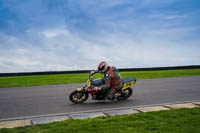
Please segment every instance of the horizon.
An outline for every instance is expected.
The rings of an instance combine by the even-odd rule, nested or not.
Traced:
[[[192,69],[199,69],[200,65],[186,65],[184,66],[170,66],[156,67],[152,67],[136,68],[117,68],[119,71],[123,69],[122,72],[125,71],[124,69],[128,69],[126,70],[131,71],[129,70],[133,71],[130,69],[140,69],[138,70],[132,70],[135,71],[155,71],[153,70],[149,70],[151,69],[155,69],[157,71],[161,70],[159,69],[164,70],[177,70]],[[49,73],[53,72],[52,73],[56,72],[54,73],[59,72],[83,72],[87,71],[88,72],[92,70],[95,70],[93,69],[85,69],[83,70],[64,70],[52,71],[54,70],[46,71],[30,71],[22,72],[24,71],[20,72],[10,72],[0,73],[0,77],[4,77],[1,75],[8,74],[15,74],[20,73],[18,74],[29,73],[46,73],[51,72]],[[181,68],[183,67],[193,67],[191,68]],[[168,69],[169,68],[171,69]],[[173,69],[174,68],[176,69]],[[143,69],[145,70],[142,70]]]

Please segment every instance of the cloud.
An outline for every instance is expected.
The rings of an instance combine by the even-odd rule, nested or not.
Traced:
[[[108,61],[109,64],[114,65],[119,68],[138,67],[150,67],[200,64],[200,57],[199,51],[200,45],[199,33],[200,27],[197,25],[200,19],[198,14],[200,10],[196,6],[194,11],[187,6],[182,9],[183,5],[179,0],[173,1],[141,0],[132,1],[130,0],[109,2],[105,0],[87,1],[88,2],[73,0],[66,1],[60,0],[58,1],[24,1],[20,3],[16,1],[5,1],[0,6],[0,13],[4,12],[8,16],[0,25],[0,38],[0,72],[44,71],[67,70],[96,69],[96,65],[103,60]],[[184,5],[189,4],[185,0]],[[14,14],[15,18],[11,18],[12,14]]]
[[[182,37],[187,36],[188,31],[185,29],[179,30],[177,29],[165,31],[154,31],[142,32],[136,36],[129,35],[126,33],[120,33],[110,34],[109,32],[101,34],[101,38],[95,36],[91,39],[86,38],[70,32],[66,29],[61,29],[63,30],[57,29],[48,29],[39,31],[29,30],[29,36],[34,35],[40,36],[36,42],[41,44],[35,45],[30,43],[29,41],[25,42],[20,39],[16,38],[12,38],[7,42],[10,46],[17,42],[19,44],[26,44],[26,48],[24,45],[10,48],[5,51],[1,49],[0,59],[1,72],[41,71],[68,70],[96,69],[96,65],[99,61],[103,60],[108,61],[108,63],[116,66],[120,68],[135,67],[147,67],[177,65],[185,65],[198,64],[200,56],[198,50],[199,46],[195,46],[199,43],[199,40],[193,40],[192,46],[187,44],[181,41],[181,45],[177,42],[173,40],[172,36],[179,34],[178,38]]]
[[[68,37],[70,35],[69,31],[68,31],[61,29],[49,29],[51,30],[47,30],[40,33],[43,34],[45,37],[50,38],[62,35]]]

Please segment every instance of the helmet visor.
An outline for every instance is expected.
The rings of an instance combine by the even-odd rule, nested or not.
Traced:
[[[105,66],[101,66],[103,67],[99,68],[99,71],[103,71],[105,68]]]

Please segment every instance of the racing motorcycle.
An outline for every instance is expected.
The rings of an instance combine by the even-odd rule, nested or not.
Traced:
[[[82,88],[78,88],[71,93],[69,98],[71,99],[69,100],[76,104],[82,103],[86,101],[88,98],[90,93],[90,96],[91,94],[93,100],[106,100],[107,98],[107,90],[102,90],[95,89],[104,84],[105,84],[105,79],[103,78],[93,80],[93,76],[96,72],[95,73],[91,72],[87,81],[86,85]],[[116,91],[115,96],[117,100],[124,100],[130,97],[131,96],[133,91],[132,90],[131,86],[132,86],[136,83],[137,79],[135,78],[126,78],[122,79],[123,84],[121,88],[120,89]]]

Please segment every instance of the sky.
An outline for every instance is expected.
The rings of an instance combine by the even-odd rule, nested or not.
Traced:
[[[110,65],[120,68],[134,68],[157,67],[171,66],[194,65],[200,65],[200,0],[114,0],[110,1],[106,0],[20,0],[0,0],[0,73],[21,72],[52,71],[83,70],[87,70],[96,69],[99,61],[105,61]]]

